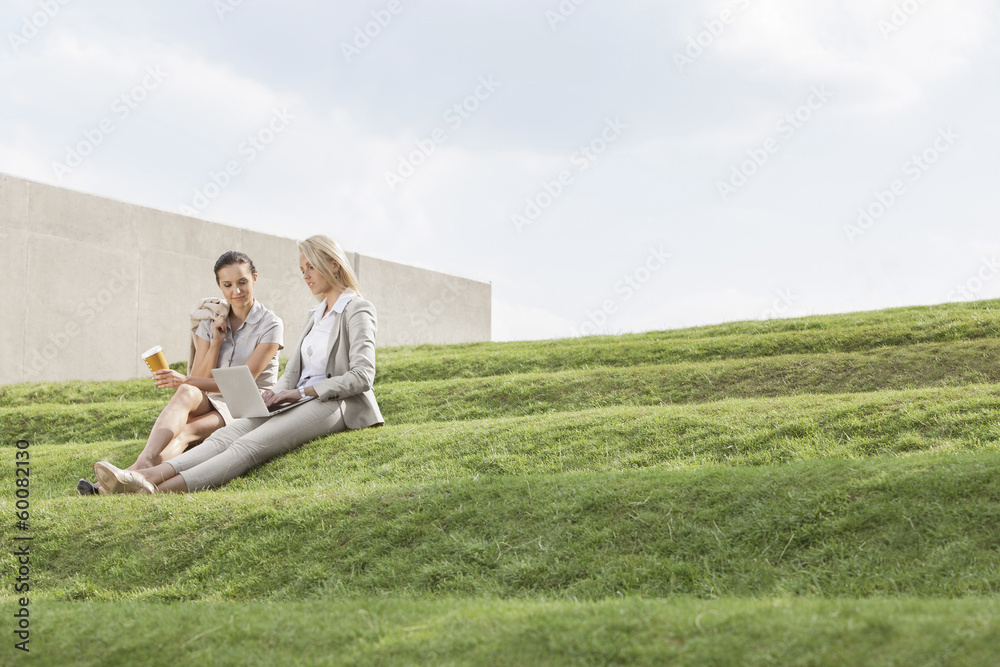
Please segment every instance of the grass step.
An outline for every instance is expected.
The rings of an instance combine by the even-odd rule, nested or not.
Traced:
[[[113,664],[137,660],[146,664],[276,664],[293,658],[309,664],[993,664],[998,640],[1000,477],[1000,310],[993,301],[556,341],[380,348],[377,389],[389,426],[326,437],[260,467],[221,490],[184,496],[78,498],[72,488],[99,458],[130,464],[168,396],[147,378],[121,382],[0,386],[0,476],[13,479],[13,440],[31,440],[33,660],[39,664]],[[10,589],[0,592],[0,611],[14,612]],[[0,567],[14,572],[13,555],[0,551]]]
[[[619,407],[521,417],[392,426],[335,434],[308,444],[234,482],[234,489],[258,484],[287,485],[313,484],[351,486],[407,484],[478,475],[523,475],[577,471],[621,471],[648,468],[691,469],[708,466],[758,466],[838,457],[847,460],[930,451],[974,451],[995,449],[1000,438],[1000,397],[994,384],[964,387],[839,395],[746,399],[677,406]],[[131,464],[142,448],[145,438],[120,442],[68,443],[55,446],[33,443],[33,457],[37,464],[32,483],[36,498],[73,494],[78,476],[92,477],[92,463],[103,458],[121,466]],[[0,461],[0,475],[13,464]],[[315,479],[313,469],[324,469],[322,479]]]
[[[401,424],[575,411],[599,407],[674,404],[716,401],[726,398],[860,392],[921,387],[959,386],[979,382],[1000,382],[1000,341],[984,340],[950,344],[927,344],[862,353],[815,355],[790,355],[768,358],[625,368],[610,368],[435,381],[386,383],[378,386],[379,403],[390,424]],[[57,404],[11,400],[12,407],[0,407],[0,438],[7,440],[27,437],[39,442],[53,442],[145,438],[158,412],[169,398],[169,392],[160,392],[151,400],[119,400]],[[93,398],[121,396],[117,383],[109,394],[100,383],[93,383]]]
[[[612,406],[698,403],[734,398],[770,397],[803,394],[832,394],[1000,382],[1000,340],[986,339],[957,343],[932,343],[862,352],[783,356],[719,361],[517,374],[490,377],[379,384],[377,389],[380,405],[391,424],[535,414]]]
[[[835,459],[752,468],[716,467],[682,471],[589,472],[515,477],[467,477],[433,483],[355,490],[326,480],[336,477],[337,461],[314,467],[297,488],[246,483],[207,494],[38,499],[33,503],[33,530],[46,537],[34,545],[37,594],[48,599],[151,600],[285,600],[392,595],[427,595],[596,600],[611,596],[781,597],[786,596],[855,597],[889,596],[948,597],[1000,594],[1000,567],[994,554],[1000,546],[1000,451],[952,454],[935,453],[857,461]],[[11,569],[11,555],[1,554],[2,567]]]
[[[13,407],[26,407],[40,405],[76,405],[98,403],[127,403],[141,401],[163,400],[173,391],[156,389],[151,378],[139,378],[134,380],[93,382],[76,381],[57,383],[29,383],[0,386],[0,408]]]
[[[38,603],[32,610],[35,631],[32,656],[36,664],[63,665],[133,664],[156,665],[200,664],[238,667],[287,664],[292,656],[297,664],[322,665],[420,664],[429,665],[761,665],[906,665],[916,667],[993,664],[1000,639],[1000,603],[995,599],[929,600],[899,599],[829,600],[784,598],[756,600],[738,599],[605,600],[594,602],[515,600],[375,598],[367,600],[336,600],[262,603],[194,603],[183,606],[151,603]]]
[[[0,408],[9,407],[20,407],[44,404],[75,405],[110,402],[117,403],[140,401],[167,401],[173,390],[157,389],[150,375],[129,380],[117,381],[81,381],[26,383],[14,385],[0,385]],[[186,373],[187,361],[171,364],[171,368]],[[283,370],[288,360],[282,357],[279,361],[279,369]]]
[[[911,306],[870,311],[861,311],[849,313],[763,320],[753,320],[675,329],[659,332],[663,337],[678,338],[704,338],[735,335],[754,336],[765,336],[769,334],[810,329],[835,331],[847,328],[876,329],[897,331],[906,330],[924,335],[928,332],[937,332],[946,336],[943,340],[951,340],[949,330],[968,327],[968,331],[976,330],[979,324],[1000,318],[1000,300],[976,300],[920,306]]]
[[[966,341],[1000,337],[1000,312],[995,301],[957,304],[765,322],[740,323],[676,331],[544,341],[396,348],[379,357],[379,381],[386,382],[494,376],[512,373],[546,372],[609,366],[615,367],[774,356],[785,354],[816,354],[854,352],[925,343]]]
[[[144,443],[157,416],[166,404],[166,400],[66,405],[42,404],[22,407],[0,408],[0,442],[11,445],[17,440],[26,439],[33,444],[58,444],[68,442],[89,442],[105,440],[141,439]]]
[[[760,357],[873,351],[886,348],[933,343],[963,344],[1000,338],[1000,312],[996,300],[860,313],[757,322],[748,322],[620,336],[590,337],[546,341],[379,348],[377,385],[403,381],[437,380],[610,367],[624,367]],[[0,386],[0,408],[42,403],[76,404],[98,402],[159,400],[164,394],[146,377],[128,381],[41,383]],[[985,347],[984,353],[994,355],[996,348]]]

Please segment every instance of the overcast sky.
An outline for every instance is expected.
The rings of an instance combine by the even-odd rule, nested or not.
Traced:
[[[997,166],[1000,153],[1000,5],[987,0],[732,0],[728,1],[604,0],[374,1],[150,0],[6,0],[0,49],[0,172],[295,239],[326,232],[349,250],[493,283],[493,340],[531,339],[672,328],[717,322],[1000,297]]]

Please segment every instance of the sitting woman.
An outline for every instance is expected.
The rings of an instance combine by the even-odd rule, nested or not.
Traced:
[[[244,253],[231,251],[224,254],[217,260],[214,271],[225,301],[222,305],[229,312],[212,319],[203,319],[195,332],[195,355],[187,376],[170,369],[155,371],[154,379],[158,388],[176,388],[176,392],[156,420],[143,450],[129,469],[149,468],[176,457],[224,426],[234,421],[211,374],[213,368],[247,365],[260,389],[270,389],[275,383],[278,373],[278,352],[282,347],[284,323],[253,296],[257,272],[250,258]],[[81,495],[105,492],[106,488],[81,479],[77,488]]]
[[[220,486],[258,465],[305,443],[332,433],[384,424],[372,387],[375,375],[376,312],[374,306],[362,297],[356,278],[341,248],[325,236],[314,236],[298,244],[300,266],[305,284],[322,302],[309,312],[301,337],[274,392],[264,391],[265,404],[272,406],[294,403],[308,397],[318,397],[272,416],[237,420],[211,435],[202,445],[158,465],[138,470],[122,470],[102,461],[94,466],[102,485],[112,493],[188,492]]]

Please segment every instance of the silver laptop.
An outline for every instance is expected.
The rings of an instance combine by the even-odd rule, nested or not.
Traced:
[[[315,398],[311,395],[292,404],[286,404],[269,409],[266,405],[248,367],[242,366],[212,369],[212,373],[233,417],[235,418],[266,417],[278,414]]]

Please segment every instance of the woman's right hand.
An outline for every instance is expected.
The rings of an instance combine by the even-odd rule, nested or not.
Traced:
[[[276,393],[266,389],[262,394],[263,401],[267,407],[284,403],[292,403],[297,401],[301,398],[298,390],[288,390]]]
[[[227,329],[227,315],[220,315],[213,320],[212,327],[212,333],[213,343],[223,341],[225,337]]]
[[[188,377],[177,372],[171,369],[162,369],[157,371],[153,374],[155,383],[158,388],[176,388],[187,382]]]

